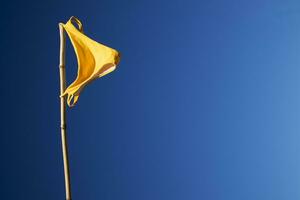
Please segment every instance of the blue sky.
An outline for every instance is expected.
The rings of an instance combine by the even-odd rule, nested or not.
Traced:
[[[192,0],[160,1],[56,1],[7,1],[3,3],[1,15],[1,61],[2,71],[0,75],[1,101],[0,150],[1,154],[0,176],[1,194],[3,199],[64,199],[63,169],[59,127],[59,73],[58,69],[59,41],[58,23],[67,21],[70,16],[74,15],[81,19],[86,34],[95,40],[119,50],[122,56],[119,68],[114,72],[92,83],[83,92],[76,107],[68,110],[68,136],[69,142],[72,186],[74,199],[141,200],[255,200],[295,200],[300,198],[300,124],[299,68],[300,36],[300,2],[291,0],[285,1],[196,1]],[[76,76],[76,59],[69,40],[67,46],[67,79],[70,84]]]

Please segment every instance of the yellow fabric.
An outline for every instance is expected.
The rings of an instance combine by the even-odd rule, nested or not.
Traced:
[[[118,63],[120,58],[119,53],[115,50],[109,47],[103,45],[94,41],[83,34],[82,24],[77,18],[71,17],[69,21],[65,24],[63,24],[64,29],[67,33],[70,39],[75,51],[77,57],[78,67],[78,71],[76,80],[71,84],[68,87],[62,95],[63,96],[67,95],[67,102],[70,107],[74,106],[78,100],[80,93],[85,86],[93,80],[101,77],[113,71]],[[73,25],[74,21],[78,25],[78,29]]]

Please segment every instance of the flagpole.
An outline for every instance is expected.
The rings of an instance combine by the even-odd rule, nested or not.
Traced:
[[[69,165],[68,152],[67,140],[66,131],[66,104],[65,97],[60,96],[60,102],[61,122],[61,132],[62,150],[63,156],[64,172],[65,184],[66,200],[71,200],[71,196],[70,175]],[[60,38],[60,60],[59,64],[60,74],[60,94],[62,95],[66,88],[66,84],[65,65],[65,47],[66,39],[64,31],[62,24],[59,24]]]

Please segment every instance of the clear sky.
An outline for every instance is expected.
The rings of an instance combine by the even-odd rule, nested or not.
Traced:
[[[1,7],[1,60],[0,86],[1,90],[0,163],[1,200],[42,200],[64,199],[64,185],[59,124],[59,72],[58,68],[59,44],[58,23],[67,21],[70,16],[75,15],[83,22],[85,33],[93,39],[119,50],[122,56],[119,68],[114,72],[88,86],[83,92],[76,107],[68,110],[68,126],[72,187],[74,200],[271,200],[300,200],[300,22],[300,2],[295,0],[213,1],[182,0],[82,1],[3,1]],[[67,83],[73,82],[77,72],[74,53],[68,40],[67,49]]]

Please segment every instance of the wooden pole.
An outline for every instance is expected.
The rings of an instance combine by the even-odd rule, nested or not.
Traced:
[[[63,158],[64,170],[65,184],[66,200],[71,200],[71,196],[70,177],[69,163],[68,154],[67,138],[66,133],[66,102],[65,97],[60,96],[60,102],[61,122],[61,134],[62,148]],[[60,94],[62,95],[66,88],[65,64],[65,44],[66,42],[64,30],[62,24],[59,24],[60,38],[60,60],[59,64],[60,74]]]

